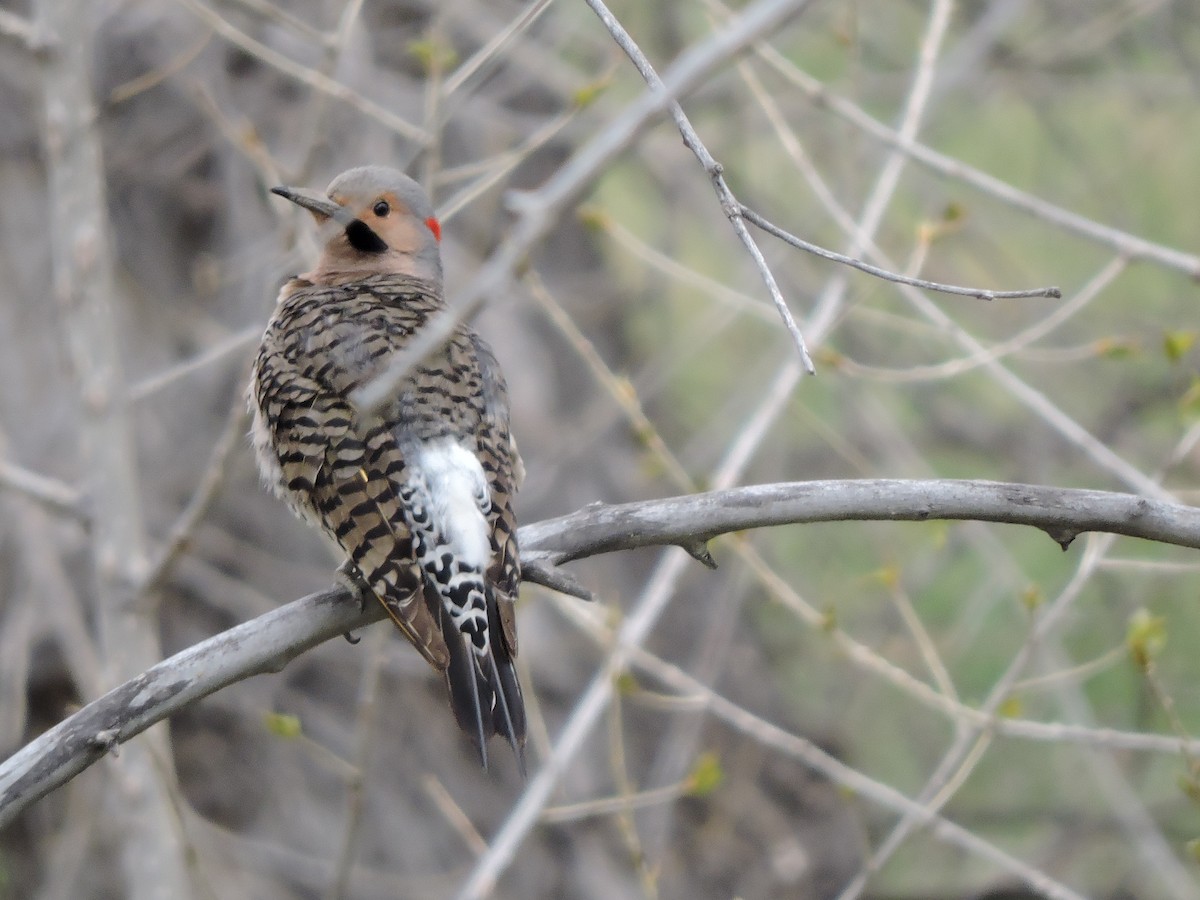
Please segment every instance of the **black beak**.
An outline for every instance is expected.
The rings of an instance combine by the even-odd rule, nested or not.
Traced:
[[[386,243],[364,222],[352,215],[350,211],[327,198],[312,191],[284,186],[271,187],[271,192],[291,201],[317,215],[330,219],[343,226],[348,240],[355,249],[365,253],[382,253],[388,249]]]

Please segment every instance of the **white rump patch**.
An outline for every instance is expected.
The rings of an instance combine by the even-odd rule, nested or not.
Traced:
[[[426,480],[433,527],[447,542],[451,551],[457,559],[479,570],[485,570],[490,563],[491,551],[488,525],[485,515],[491,508],[485,473],[475,455],[450,437],[421,445],[416,467]]]

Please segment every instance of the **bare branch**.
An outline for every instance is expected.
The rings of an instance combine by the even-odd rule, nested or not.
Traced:
[[[50,477],[32,471],[0,458],[0,487],[14,490],[39,503],[51,511],[86,521],[87,516],[82,507],[79,492],[70,486]]]
[[[520,542],[531,567],[635,547],[694,544],[728,532],[787,524],[853,520],[924,521],[933,519],[974,520],[1031,525],[1047,531],[1061,543],[1085,531],[1107,532],[1200,549],[1200,509],[1118,493],[990,482],[867,480],[771,484],[623,505],[592,505],[569,515],[522,527]],[[22,810],[102,757],[107,749],[124,742],[156,722],[226,686],[256,674],[278,671],[296,656],[326,640],[383,618],[383,610],[372,605],[363,613],[342,588],[333,588],[305,597],[187,649],[106,694],[20,750],[0,766],[0,827],[12,821]],[[1079,739],[1081,731],[1013,728],[1012,735],[1034,739]],[[1179,740],[1149,740],[1155,736],[1135,736],[1149,739],[1119,744],[1146,750],[1177,752]]]
[[[671,101],[668,109],[687,146],[697,158],[711,179],[722,209],[737,235],[749,253],[798,351],[801,363],[807,373],[812,374],[815,370],[803,337],[769,267],[756,242],[746,227],[743,218],[744,209],[728,186],[723,175],[723,168],[711,154],[701,140],[677,101]],[[648,84],[659,91],[665,88],[663,82],[631,36],[601,0],[587,0],[588,4],[601,20],[618,45],[629,57]],[[800,4],[798,11],[806,4]]]
[[[385,614],[382,607],[371,606],[364,615],[343,589],[335,588],[307,596],[183,651],[104,695],[15,753],[0,769],[0,828],[12,821],[25,807],[96,762],[109,751],[159,721],[223,687],[256,674],[279,670],[302,652],[326,640],[379,619]]]
[[[733,531],[786,524],[857,520],[923,521],[930,520],[970,520],[1029,525],[1042,529],[1065,549],[1078,534],[1094,531],[1118,534],[1200,549],[1200,509],[1127,494],[986,481],[866,479],[769,484],[621,505],[592,505],[573,514],[522,528],[522,542],[532,557],[560,564],[587,556],[651,545],[687,545]]]
[[[153,593],[160,589],[178,560],[187,550],[196,528],[207,512],[225,480],[227,465],[234,447],[239,445],[245,430],[245,423],[248,415],[241,391],[239,391],[226,418],[224,429],[212,449],[208,463],[191,497],[168,534],[166,545],[149,568],[141,587],[142,593]]]
[[[1069,232],[1110,247],[1129,258],[1150,260],[1193,277],[1200,277],[1200,257],[1166,246],[1100,223],[1047,201],[917,141],[914,137],[895,130],[874,118],[852,101],[828,91],[820,81],[799,69],[775,49],[760,43],[754,50],[780,75],[807,94],[815,106],[826,109],[857,127],[864,133],[901,152],[927,169],[970,185],[986,195]]]
[[[130,386],[128,396],[131,401],[140,401],[160,390],[235,353],[244,351],[261,338],[263,327],[261,323],[256,323],[218,341],[195,356],[171,366],[164,371],[148,377]]]
[[[745,205],[740,205],[740,215],[758,227],[791,245],[825,259],[843,264],[888,281],[912,286],[920,289],[967,296],[985,300],[1042,297],[1058,299],[1062,297],[1062,292],[1057,286],[1017,290],[993,290],[944,284],[917,278],[913,278],[875,266],[852,257],[832,251],[806,241],[784,230]]]
[[[315,70],[297,63],[241,31],[208,7],[194,0],[178,0],[181,4],[226,40],[245,52],[311,88],[344,102],[421,147],[429,141],[429,135],[422,129],[348,87]]]
[[[46,50],[49,44],[44,35],[39,31],[36,23],[10,11],[0,9],[0,35],[17,41],[29,50],[37,51]]]
[[[472,78],[482,70],[496,62],[499,52],[519,35],[529,29],[551,5],[552,0],[534,0],[522,13],[513,19],[468,59],[461,64],[442,84],[442,92],[446,98],[458,91]]]
[[[890,786],[869,777],[831,755],[804,738],[789,732],[732,702],[680,669],[639,650],[635,654],[635,665],[675,688],[704,698],[711,714],[741,732],[754,737],[758,742],[802,763],[835,783],[883,808],[910,815],[929,828],[932,835],[945,843],[968,850],[1018,878],[1042,896],[1059,900],[1082,900],[1082,896],[1044,873],[981,838],[976,834]]]

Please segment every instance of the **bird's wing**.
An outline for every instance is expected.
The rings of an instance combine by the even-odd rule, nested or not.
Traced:
[[[293,507],[320,527],[341,547],[397,626],[431,664],[444,671],[450,659],[435,611],[430,609],[422,589],[423,579],[414,556],[411,528],[392,481],[404,464],[386,426],[379,421],[364,429],[345,397],[346,392],[328,382],[329,369],[284,359],[276,362],[277,372],[260,391],[260,402],[279,464],[281,489]]]
[[[444,671],[451,659],[441,630],[439,610],[431,609],[423,589],[424,580],[415,557],[412,531],[406,508],[395,490],[394,478],[401,474],[404,464],[385,426],[378,422],[363,434],[352,428],[326,444],[325,462],[318,475],[313,497],[325,528],[346,552],[359,574],[387,611],[391,620],[432,665]]]
[[[487,575],[497,595],[497,611],[502,635],[510,655],[515,656],[518,648],[514,608],[520,585],[520,562],[513,502],[524,469],[509,429],[509,413],[506,383],[489,345],[472,333],[473,347],[479,368],[481,382],[482,414],[476,438],[480,460],[488,479],[491,503],[488,515],[494,559]]]

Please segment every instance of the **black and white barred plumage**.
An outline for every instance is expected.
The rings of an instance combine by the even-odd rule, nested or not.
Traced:
[[[374,378],[445,306],[442,296],[437,223],[420,188],[397,171],[374,167],[343,174],[330,187],[328,199],[290,190],[279,192],[338,225],[316,270],[285,284],[255,362],[250,392],[254,444],[265,478],[299,515],[322,529],[348,557],[347,571],[383,604],[395,624],[432,665],[446,674],[452,710],[486,762],[486,741],[493,733],[506,737],[520,758],[526,731],[524,706],[513,663],[517,649],[514,610],[520,575],[512,502],[522,468],[509,432],[506,385],[490,349],[465,324],[409,373],[391,402],[372,414],[357,410],[349,400],[352,391]],[[364,240],[361,228],[369,229],[376,241]]]

